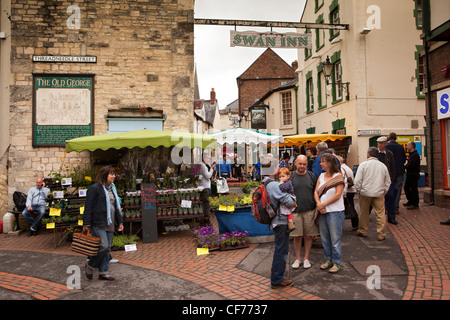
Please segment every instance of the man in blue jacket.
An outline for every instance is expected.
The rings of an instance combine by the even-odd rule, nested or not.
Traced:
[[[271,222],[271,228],[273,229],[275,236],[275,247],[271,272],[271,284],[273,288],[292,286],[294,282],[291,280],[283,279],[289,248],[289,242],[288,221],[287,216],[280,214],[280,204],[282,204],[289,208],[295,207],[296,203],[288,193],[283,193],[279,187],[279,183],[274,180],[275,174],[277,170],[276,160],[272,161],[271,169],[273,167],[273,174],[264,178],[263,182],[266,186],[267,194],[273,207],[277,208],[277,214]]]
[[[400,197],[403,186],[404,174],[405,170],[406,154],[403,146],[396,142],[397,136],[395,132],[390,132],[388,139],[389,141],[385,148],[389,150],[393,153],[394,157],[395,174],[394,183],[396,193],[395,202],[394,200],[395,208],[395,213],[398,214]]]
[[[36,187],[30,188],[28,192],[26,203],[26,207],[22,213],[25,219],[30,226],[30,231],[27,236],[30,236],[38,234],[38,230],[40,226],[41,221],[46,212],[46,199],[47,195],[50,191],[50,189],[45,187],[45,184],[42,178],[36,178]],[[38,216],[34,219],[30,214],[34,211],[38,212]]]

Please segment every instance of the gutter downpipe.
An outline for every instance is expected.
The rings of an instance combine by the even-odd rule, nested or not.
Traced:
[[[299,129],[298,122],[299,121],[298,116],[298,86],[296,86],[294,87],[295,93],[295,102],[296,118],[296,135],[300,134],[299,133]]]
[[[432,105],[431,100],[432,96],[431,87],[431,81],[429,61],[428,48],[428,38],[430,34],[429,22],[430,12],[430,1],[423,1],[423,13],[424,19],[423,23],[424,35],[425,63],[426,71],[427,92],[427,96],[428,120],[428,129],[430,140],[430,153],[430,166],[431,184],[431,188],[430,203],[427,205],[434,205],[435,180],[434,163],[434,155],[433,132]]]

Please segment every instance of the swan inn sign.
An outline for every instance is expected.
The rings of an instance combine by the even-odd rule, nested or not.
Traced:
[[[244,32],[230,31],[230,47],[240,46],[247,47],[270,48],[297,48],[295,49],[306,48],[311,49],[311,41],[312,39],[311,34],[285,33],[273,33],[275,32],[265,33],[249,31]]]

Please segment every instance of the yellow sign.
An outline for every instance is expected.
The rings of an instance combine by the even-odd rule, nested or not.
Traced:
[[[219,207],[219,211],[227,211],[227,206],[220,205]]]
[[[80,209],[80,213],[81,215],[84,214],[84,208],[85,210],[84,206],[82,206],[78,209]]]
[[[83,220],[78,220],[78,224],[79,226],[83,226]]]
[[[47,223],[46,226],[47,229],[54,229],[55,227],[55,223]]]
[[[234,212],[235,211],[235,207],[233,206],[227,206],[227,211],[230,212]]]
[[[61,209],[59,208],[50,208],[49,216],[60,216],[61,214]]]
[[[209,254],[209,248],[197,248],[197,255],[200,255]]]
[[[91,177],[89,176],[85,176],[85,180],[88,181],[92,181]]]

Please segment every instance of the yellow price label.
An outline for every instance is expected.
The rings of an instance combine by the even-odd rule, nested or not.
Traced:
[[[222,205],[219,206],[219,211],[227,211],[227,207]]]
[[[209,254],[209,248],[197,248],[197,255],[200,255]]]
[[[61,214],[61,209],[59,208],[50,208],[49,216],[60,216]]]
[[[233,206],[227,206],[227,212],[234,212],[235,211],[235,207]]]
[[[83,220],[78,220],[78,224],[79,226],[83,226]]]
[[[47,229],[54,229],[55,227],[55,223],[47,223],[46,226]]]
[[[85,207],[83,206],[82,206],[78,209],[80,209],[80,213],[81,215],[85,213],[84,212]]]
[[[89,176],[85,176],[85,180],[88,181],[92,181],[92,178]]]

